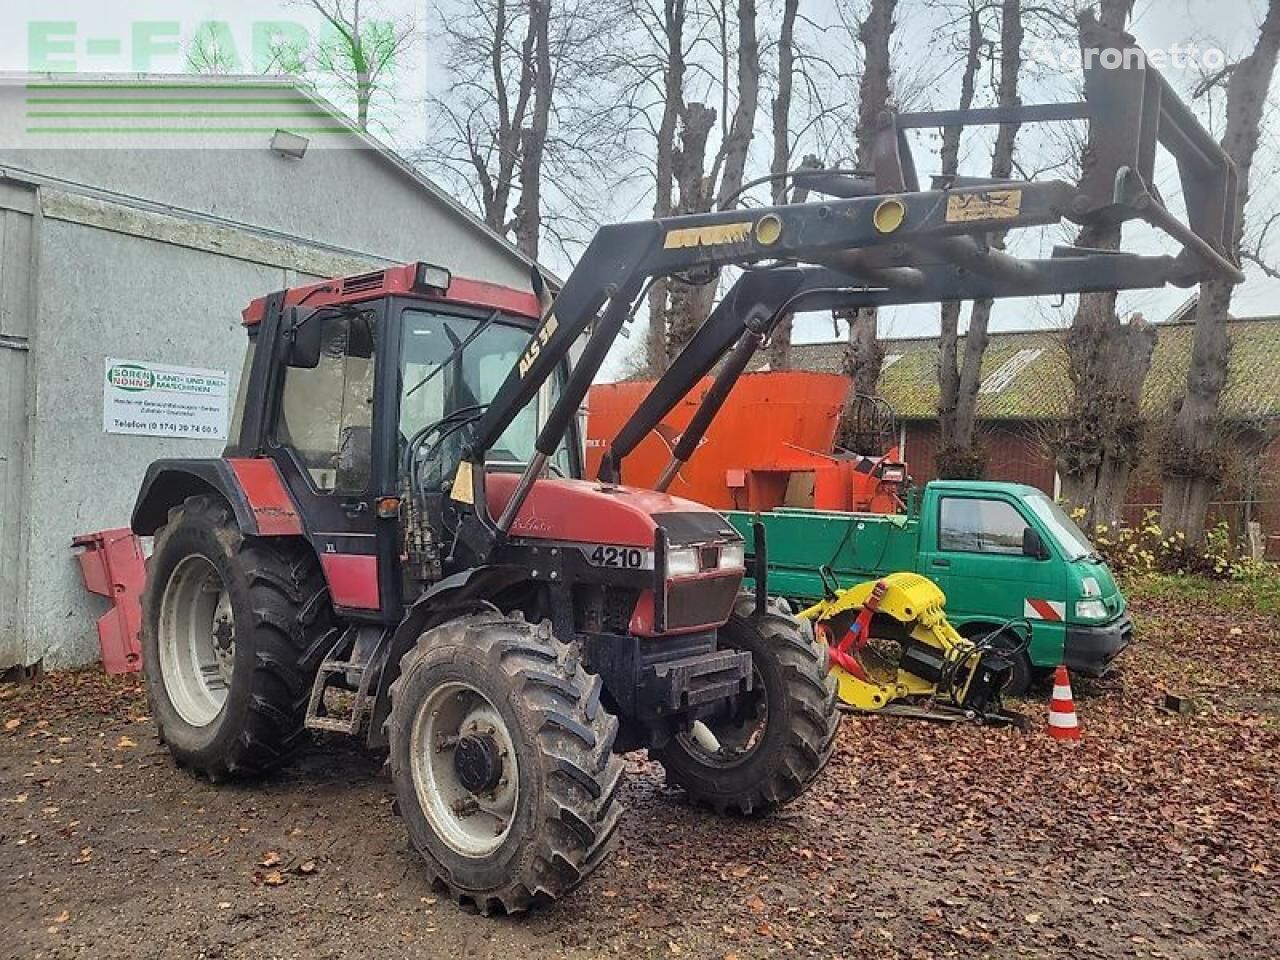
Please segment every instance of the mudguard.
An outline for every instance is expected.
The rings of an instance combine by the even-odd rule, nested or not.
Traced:
[[[149,536],[166,523],[169,510],[191,496],[213,494],[221,497],[230,505],[240,530],[248,536],[295,536],[304,534],[301,518],[273,461],[259,458],[159,459],[150,465],[144,477],[132,516],[131,528],[136,535]]]
[[[390,712],[389,688],[398,675],[401,659],[416,643],[424,631],[460,614],[480,607],[507,588],[529,578],[529,569],[516,565],[494,565],[469,568],[438,581],[414,602],[398,625],[386,650],[383,664],[371,664],[370,669],[378,669],[378,679],[368,732],[368,746],[375,748],[387,747],[388,741],[384,726]]]

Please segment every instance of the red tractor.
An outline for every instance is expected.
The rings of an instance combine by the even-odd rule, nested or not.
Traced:
[[[690,797],[721,812],[760,815],[803,794],[831,756],[839,716],[823,650],[795,619],[768,601],[763,528],[748,545],[715,510],[675,497],[620,485],[625,457],[705,375],[716,372],[657,483],[660,492],[693,452],[737,378],[783,316],[802,310],[1148,287],[1240,273],[1226,252],[1234,190],[1229,161],[1152,71],[1091,71],[1083,104],[882,118],[873,177],[820,174],[809,185],[818,202],[696,214],[602,228],[555,298],[535,273],[532,294],[467,280],[421,263],[280,292],[253,302],[243,314],[250,344],[228,445],[221,459],[156,461],[148,470],[132,517],[135,534],[155,536],[143,604],[143,657],[154,713],[175,760],[216,780],[260,773],[281,764],[313,729],[361,735],[388,755],[400,813],[433,878],[483,911],[518,911],[567,893],[600,863],[619,822],[620,751],[646,749]],[[711,277],[726,264],[745,270],[602,454],[598,480],[584,480],[577,414],[608,350],[654,276]],[[1093,164],[1083,183],[955,181],[920,190],[902,131],[906,126],[1109,117],[1133,116],[1090,141]],[[1177,258],[1064,248],[1045,260],[1021,260],[988,245],[987,234],[1066,218],[1082,223],[1141,216],[1181,241]],[[1190,227],[1177,222],[1147,190],[1157,138],[1182,161]]]

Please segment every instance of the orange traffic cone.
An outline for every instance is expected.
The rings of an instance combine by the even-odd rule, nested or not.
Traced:
[[[1048,718],[1048,732],[1051,737],[1058,740],[1079,740],[1081,735],[1080,726],[1074,706],[1067,668],[1063,665],[1059,665],[1056,670]]]

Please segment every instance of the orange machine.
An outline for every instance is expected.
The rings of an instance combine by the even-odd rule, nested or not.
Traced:
[[[907,477],[896,447],[870,456],[834,451],[839,416],[850,396],[852,382],[843,375],[782,371],[743,374],[694,455],[677,473],[668,492],[722,509],[769,510],[784,506],[859,512],[895,513],[902,507],[897,490]],[[596,476],[605,447],[652,389],[651,380],[593,385],[588,400],[587,476]],[[668,462],[674,445],[713,380],[705,377],[625,460],[622,477],[627,484],[652,487]]]

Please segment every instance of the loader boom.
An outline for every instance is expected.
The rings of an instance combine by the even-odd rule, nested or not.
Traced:
[[[1207,277],[1243,278],[1229,250],[1236,188],[1233,164],[1125,34],[1108,34],[1089,13],[1081,18],[1086,100],[1080,103],[900,115],[888,110],[880,118],[873,145],[874,171],[863,178],[808,172],[807,186],[829,198],[801,204],[724,210],[606,226],[599,230],[544,316],[525,351],[477,425],[455,484],[454,497],[473,504],[480,528],[467,536],[479,549],[504,537],[529,491],[561,441],[614,341],[648,283],[656,277],[697,275],[710,281],[721,267],[736,265],[745,270],[613,442],[602,463],[601,479],[617,481],[623,459],[700,378],[728,355],[692,424],[678,444],[666,477],[689,457],[735,381],[782,317],[799,311],[1191,285]],[[921,191],[905,133],[911,127],[1074,120],[1089,121],[1089,145],[1082,182],[955,180]],[[483,458],[517,413],[525,407],[590,326],[585,349],[538,434],[535,454],[497,520],[488,515]],[[1082,226],[1114,223],[1140,217],[1173,238],[1181,248],[1175,256],[1151,256],[1070,246],[1056,248],[1048,259],[1021,259],[989,245],[989,234],[1068,221]],[[1152,191],[1157,143],[1174,155],[1188,205],[1188,224],[1178,220]]]

